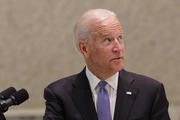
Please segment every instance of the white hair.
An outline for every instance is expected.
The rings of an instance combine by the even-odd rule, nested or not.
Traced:
[[[92,9],[90,10],[89,10],[82,15],[76,24],[74,28],[74,29],[75,45],[78,51],[79,51],[79,47],[78,44],[79,40],[81,40],[88,41],[90,37],[89,34],[90,30],[89,32],[89,29],[92,23],[92,21],[97,20],[101,20],[99,21],[106,19],[108,17],[112,16],[116,17],[116,14],[113,12],[106,9]]]

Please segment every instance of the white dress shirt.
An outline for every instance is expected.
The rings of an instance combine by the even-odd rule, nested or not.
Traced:
[[[119,72],[118,72],[116,73],[112,76],[105,80],[107,83],[107,85],[105,87],[108,92],[109,96],[110,104],[110,109],[112,117],[113,120],[115,107],[117,92],[118,80]],[[95,105],[96,111],[97,109],[97,99],[99,88],[98,84],[100,81],[100,79],[95,76],[88,68],[87,66],[86,69],[86,75],[89,81],[90,86],[92,93],[93,98]]]

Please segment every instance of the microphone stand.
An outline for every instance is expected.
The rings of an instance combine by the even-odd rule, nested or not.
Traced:
[[[6,120],[5,116],[1,113],[0,114],[0,120]]]

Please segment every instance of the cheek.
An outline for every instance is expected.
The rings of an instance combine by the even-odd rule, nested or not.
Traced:
[[[101,62],[105,63],[108,62],[111,57],[111,53],[110,50],[104,49],[99,50],[101,51],[97,51],[97,53],[95,53],[97,57],[101,60]]]
[[[94,48],[91,52],[91,57],[94,57],[92,58],[97,60],[96,61],[98,60],[103,62],[104,57],[106,57],[106,55],[104,54],[106,54],[103,50],[96,48]]]
[[[111,47],[107,47],[103,46],[99,43],[95,43],[97,44],[93,44],[90,48],[90,52],[88,53],[90,53],[90,57],[96,61],[96,62],[100,61],[98,62],[104,63],[108,62],[111,56]]]

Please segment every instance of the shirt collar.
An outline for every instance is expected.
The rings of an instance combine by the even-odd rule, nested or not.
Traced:
[[[112,76],[105,80],[114,90],[118,90],[117,89],[118,82],[119,72],[116,73]]]
[[[96,87],[100,81],[100,79],[95,76],[88,68],[87,66],[86,68],[86,75],[89,81],[91,89],[91,91],[95,90]]]
[[[96,87],[101,80],[94,75],[88,68],[87,66],[86,69],[86,75],[89,81],[90,85],[92,91],[95,90]],[[109,86],[110,84],[110,88],[111,87],[115,90],[117,90],[118,80],[119,72],[116,73],[112,76],[105,80],[108,84]]]

